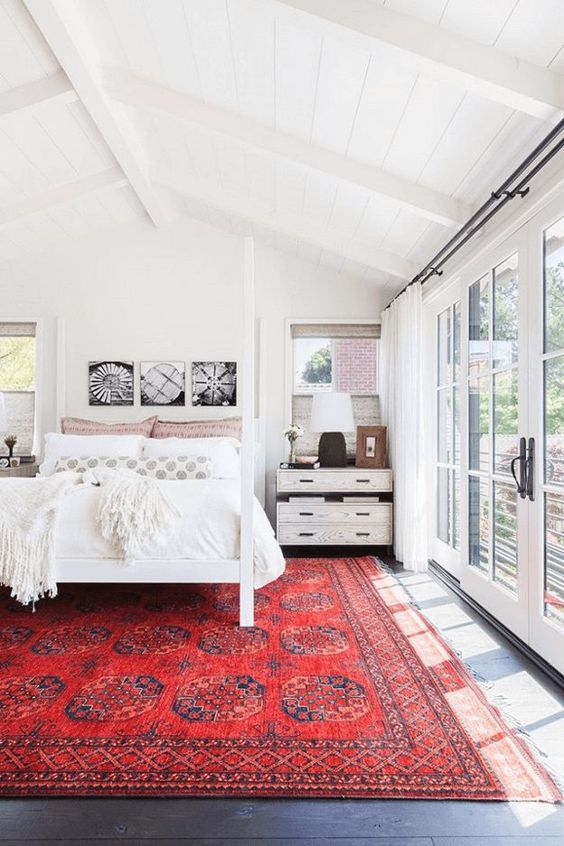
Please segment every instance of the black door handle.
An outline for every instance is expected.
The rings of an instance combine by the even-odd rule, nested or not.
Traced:
[[[526,498],[528,494],[527,481],[527,463],[528,459],[526,454],[527,450],[525,437],[520,437],[519,454],[511,460],[510,466],[512,474],[516,484],[517,491],[521,498]],[[517,478],[515,466],[518,461],[520,463],[519,478]]]
[[[535,451],[535,438],[529,438],[527,454],[527,458],[525,463],[526,495],[530,501],[534,501]]]

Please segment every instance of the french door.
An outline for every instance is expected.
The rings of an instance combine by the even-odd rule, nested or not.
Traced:
[[[434,441],[434,460],[429,479],[433,509],[430,550],[435,561],[459,578],[464,591],[557,668],[564,673],[564,208],[553,208],[529,221],[518,233],[465,270],[458,282],[431,304],[428,320],[434,322],[432,437]]]

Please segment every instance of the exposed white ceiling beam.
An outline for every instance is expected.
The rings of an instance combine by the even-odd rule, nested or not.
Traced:
[[[247,198],[235,197],[191,177],[187,178],[177,174],[157,173],[156,179],[164,188],[179,195],[264,228],[305,242],[356,262],[404,280],[411,278],[421,268],[413,263],[391,252],[372,248],[341,234],[335,230],[317,226],[305,217],[275,212],[256,202]]]
[[[90,115],[120,166],[153,223],[158,225],[166,221],[164,210],[140,163],[141,159],[138,153],[126,138],[102,90],[81,53],[76,40],[62,11],[63,7],[60,3],[56,5],[50,0],[24,0],[25,6],[75,89],[83,105]],[[77,10],[71,7],[70,12],[76,14]]]
[[[128,71],[121,70],[106,74],[105,80],[110,95],[129,105],[164,113],[251,147],[256,151],[314,169],[349,185],[353,185],[390,198],[404,208],[442,225],[459,227],[471,214],[470,207],[441,193],[389,173],[343,157],[327,149],[312,145],[292,136],[279,132],[249,118],[204,103],[186,94],[176,92],[138,77]]]
[[[50,102],[68,103],[78,100],[78,95],[64,72],[61,70],[45,78],[10,89],[0,94],[0,117]]]
[[[66,205],[87,194],[99,193],[128,186],[129,182],[118,167],[108,169],[99,173],[44,191],[10,206],[0,207],[0,228],[21,219],[40,212],[47,211],[59,206]]]
[[[564,110],[564,76],[451,32],[408,15],[394,11],[372,0],[273,0],[280,13],[291,13],[326,34],[352,40],[355,45],[373,52],[387,50],[391,57],[411,64],[420,71],[431,73],[476,94],[541,119],[550,120]]]

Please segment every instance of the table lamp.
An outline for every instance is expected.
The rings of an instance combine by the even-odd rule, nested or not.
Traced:
[[[324,393],[314,394],[313,398],[310,431],[323,433],[320,438],[318,456],[321,467],[345,467],[347,463],[346,444],[343,432],[354,431],[355,429],[351,398],[349,394],[338,392],[328,392]]]

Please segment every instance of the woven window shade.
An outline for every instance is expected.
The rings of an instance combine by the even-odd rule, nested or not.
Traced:
[[[36,324],[31,322],[27,323],[19,322],[4,322],[0,321],[0,337],[36,337]]]
[[[344,324],[320,324],[292,324],[291,331],[293,338],[366,338],[375,339],[380,338],[381,332],[381,328],[380,324],[360,324],[356,323]]]

